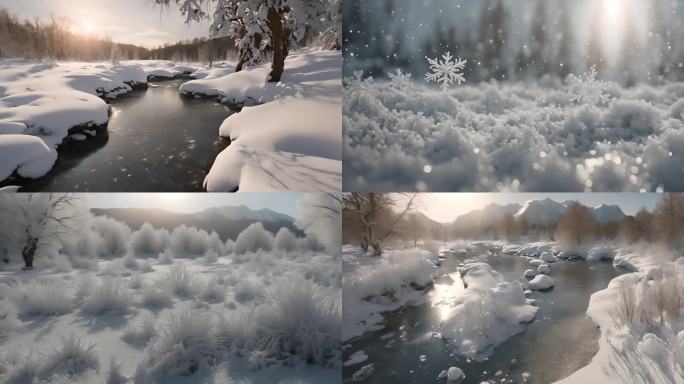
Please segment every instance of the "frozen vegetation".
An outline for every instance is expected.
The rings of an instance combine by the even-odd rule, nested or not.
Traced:
[[[78,214],[78,231],[52,236],[56,228],[43,225],[33,271],[22,270],[21,253],[27,234],[37,231],[15,216],[16,227],[3,230],[2,261],[0,269],[0,381],[6,383],[112,383],[271,382],[338,383],[341,360],[340,332],[342,319],[339,244],[336,252],[324,251],[336,247],[304,227],[305,237],[281,230],[275,237],[258,222],[247,228],[235,239],[221,240],[216,234],[192,227],[180,226],[170,231],[146,224],[137,230],[107,217],[94,217],[86,210],[80,210],[75,201],[70,210],[57,217],[63,218]],[[335,221],[318,221],[316,232],[339,231],[339,223]],[[32,219],[40,218],[41,200],[34,195]],[[8,194],[2,201],[4,208],[25,198]]]
[[[582,76],[570,75],[563,81],[547,78],[535,83],[521,82],[484,82],[473,85],[462,85],[445,91],[413,81],[409,75],[396,72],[387,80],[375,80],[358,73],[345,80],[343,120],[344,190],[427,191],[634,191],[682,190],[684,174],[678,165],[684,157],[684,102],[684,83],[674,83],[658,86],[643,84],[626,89],[616,83],[596,79],[592,72]]]

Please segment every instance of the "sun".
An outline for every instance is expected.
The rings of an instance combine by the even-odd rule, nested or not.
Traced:
[[[84,21],[81,25],[81,30],[82,30],[84,34],[93,34],[95,31],[95,25],[90,21]]]
[[[604,8],[607,15],[610,19],[617,19],[621,16],[623,5],[621,0],[605,0],[604,4]]]

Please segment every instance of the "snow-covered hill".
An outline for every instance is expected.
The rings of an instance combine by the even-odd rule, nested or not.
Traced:
[[[514,214],[520,210],[521,206],[517,204],[500,205],[495,203],[491,203],[481,209],[475,210],[458,217],[454,222],[454,227],[460,229],[471,227],[481,227],[493,225],[502,219],[506,214]]]
[[[196,217],[203,218],[209,218],[215,216],[220,216],[232,219],[245,219],[259,221],[271,221],[275,222],[279,221],[294,222],[293,218],[287,215],[268,209],[253,210],[243,205],[231,206],[213,207],[196,213]]]
[[[555,222],[559,220],[565,212],[566,206],[549,198],[542,200],[532,200],[525,202],[519,210],[514,216],[517,221],[525,219],[530,224],[544,225]]]
[[[602,223],[613,221],[619,221],[623,219],[625,215],[621,208],[617,205],[613,205],[601,204],[601,205],[592,209],[592,212],[597,222]]]

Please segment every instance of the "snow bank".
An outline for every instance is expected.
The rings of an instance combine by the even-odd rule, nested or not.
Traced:
[[[50,169],[55,157],[52,153],[69,134],[72,128],[100,126],[108,122],[108,107],[103,98],[112,99],[130,91],[135,87],[146,83],[146,77],[141,67],[135,64],[119,65],[96,63],[62,62],[55,64],[38,63],[18,60],[0,61],[0,135],[25,135],[42,140],[45,147],[38,146],[33,139],[18,140],[14,137],[0,140],[0,164],[0,178],[5,179],[7,173],[19,168],[19,174],[25,177],[40,177]]]
[[[382,312],[396,309],[409,302],[420,298],[425,287],[431,284],[437,270],[436,262],[438,261],[435,254],[417,249],[401,250],[389,250],[381,257],[372,257],[363,253],[360,249],[346,246],[343,250],[343,305],[344,309],[343,336],[344,340],[361,334],[366,331],[381,328],[378,323],[382,321]]]
[[[308,51],[288,56],[280,83],[269,83],[265,81],[271,66],[249,68],[237,73],[187,82],[181,86],[180,91],[188,95],[218,96],[222,101],[240,104],[262,104],[256,106],[246,107],[239,113],[229,116],[220,127],[219,135],[231,138],[232,142],[217,158],[204,183],[207,191],[261,191],[268,190],[335,191],[341,189],[341,91],[341,55],[339,51]]]
[[[454,283],[442,286],[437,284],[432,302],[442,316],[440,330],[442,336],[455,346],[458,354],[471,358],[483,358],[491,354],[496,347],[514,335],[524,331],[525,324],[533,320],[538,309],[527,302],[521,285],[518,281],[506,282],[501,275],[485,263],[471,263],[464,266],[460,276],[453,274]]]
[[[461,86],[447,92],[413,81],[405,75],[393,75],[386,81],[364,79],[359,75],[345,79],[343,117],[345,173],[343,182],[345,191],[601,191],[632,191],[683,190],[684,170],[680,165],[684,159],[684,123],[681,112],[684,107],[674,90],[682,84],[670,84],[656,88],[646,84],[628,88],[586,77],[570,76],[564,84],[557,87],[536,83],[492,82]]]

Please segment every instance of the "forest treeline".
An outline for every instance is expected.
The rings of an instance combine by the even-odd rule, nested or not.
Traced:
[[[210,63],[214,61],[236,58],[237,50],[231,37],[207,38],[196,38],[162,46],[152,49],[130,44],[117,43],[109,39],[73,33],[69,19],[52,16],[49,20],[23,20],[12,14],[5,8],[0,8],[0,58],[21,58],[37,60],[110,60],[114,62],[121,60],[156,59]]]
[[[578,247],[589,246],[598,240],[614,240],[630,243],[642,241],[651,242],[660,242],[675,247],[684,245],[684,193],[666,193],[652,212],[643,208],[634,215],[627,215],[620,220],[598,222],[589,208],[578,202],[571,203],[559,220],[543,224],[532,224],[523,218],[517,219],[511,214],[507,214],[491,224],[464,226],[455,222],[448,224],[441,224],[431,220],[415,208],[412,196],[400,200],[397,194],[383,193],[349,193],[344,195],[343,218],[343,242],[356,244],[378,256],[382,254],[382,248],[393,241],[402,241],[416,244],[421,241],[435,240],[446,241],[462,239],[479,240],[501,240],[509,242],[519,242],[541,240],[553,240],[565,247]],[[405,199],[409,201],[408,205],[404,206]]]

